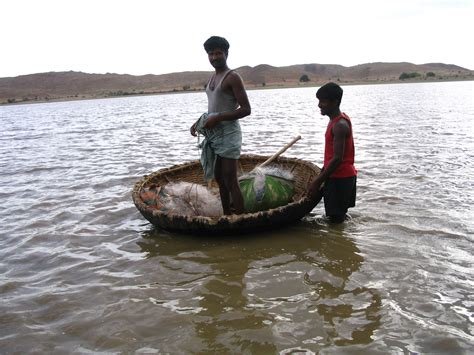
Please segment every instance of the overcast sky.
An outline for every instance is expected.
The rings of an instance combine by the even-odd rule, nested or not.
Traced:
[[[0,78],[49,71],[80,71],[89,73],[158,74],[185,71],[212,70],[202,46],[203,42],[211,35],[221,35],[230,41],[228,64],[233,68],[248,65],[269,64],[275,66],[314,63],[350,66],[372,62],[411,62],[417,64],[436,62],[457,65],[474,70],[473,40],[474,26],[473,0],[240,0],[236,1],[204,0],[128,0],[13,0],[2,2],[0,20],[1,45],[0,60]]]

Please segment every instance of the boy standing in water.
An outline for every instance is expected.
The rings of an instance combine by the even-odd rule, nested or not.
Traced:
[[[320,108],[321,115],[325,115],[329,117],[329,122],[326,130],[325,138],[324,164],[321,172],[309,186],[307,195],[310,199],[317,203],[324,197],[324,203],[326,215],[331,222],[338,223],[344,222],[348,208],[355,206],[356,190],[356,183],[357,171],[354,165],[354,157],[355,151],[353,138],[352,125],[349,117],[340,111],[340,105],[343,94],[342,88],[338,85],[332,82],[324,85],[317,91],[316,96],[319,101],[318,107]]]
[[[242,136],[239,119],[251,114],[251,107],[241,77],[227,66],[229,43],[225,38],[212,36],[204,44],[210,64],[214,67],[215,71],[207,83],[205,89],[208,99],[208,112],[202,116],[190,129],[192,135],[196,136],[197,132],[201,133],[206,137],[201,146],[202,150],[201,161],[205,174],[206,181],[215,178],[218,185],[224,214],[229,215],[231,211],[230,203],[231,198],[236,215],[244,212],[244,203],[237,176],[238,166],[242,141]]]

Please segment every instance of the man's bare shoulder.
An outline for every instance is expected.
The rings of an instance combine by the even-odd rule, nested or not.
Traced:
[[[229,72],[225,79],[225,81],[227,81],[232,84],[239,83],[243,83],[243,80],[239,73],[237,73],[237,72],[233,70]]]
[[[341,119],[337,121],[333,128],[333,132],[336,134],[341,134],[346,135],[349,131],[350,130],[350,126],[347,120],[345,119]]]
[[[225,78],[222,84],[223,89],[225,90],[232,91],[232,88],[241,88],[244,86],[242,77],[236,72],[232,70]]]

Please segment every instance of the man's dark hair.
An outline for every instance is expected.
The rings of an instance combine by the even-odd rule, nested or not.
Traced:
[[[225,38],[217,36],[211,36],[204,44],[204,48],[207,53],[208,53],[213,50],[218,49],[222,49],[227,56],[230,45],[228,41]]]
[[[336,100],[340,103],[342,99],[343,94],[343,90],[338,84],[331,82],[329,82],[321,87],[317,90],[316,97],[319,99]]]

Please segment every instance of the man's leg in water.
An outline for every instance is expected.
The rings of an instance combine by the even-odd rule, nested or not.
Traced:
[[[340,223],[344,222],[347,216],[348,208],[355,206],[356,186],[356,177],[351,177],[347,178],[330,178],[325,182],[324,191],[324,200],[326,215],[331,223]]]

